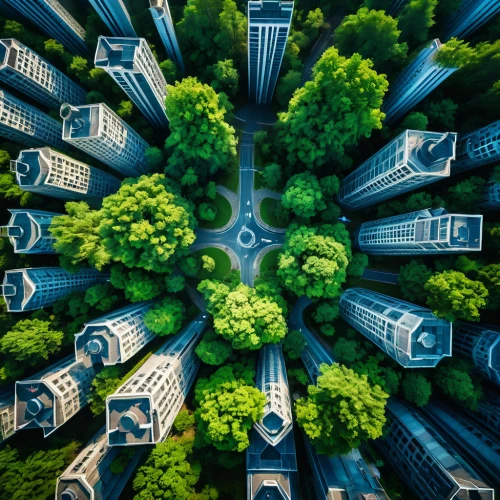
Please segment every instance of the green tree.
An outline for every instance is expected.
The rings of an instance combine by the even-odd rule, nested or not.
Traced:
[[[260,349],[264,343],[277,343],[285,336],[287,329],[284,314],[286,314],[286,304],[281,297],[274,297],[260,292],[241,283],[235,286],[231,286],[215,280],[203,280],[197,288],[208,302],[206,310],[214,316],[214,328],[217,333],[232,344],[233,349]]]
[[[319,34],[319,30],[325,26],[324,16],[322,10],[319,8],[308,11],[306,19],[303,24],[303,30],[306,35],[311,39],[315,39]]]
[[[65,52],[64,46],[60,43],[53,39],[49,39],[44,41],[44,47],[47,54],[61,57],[64,56]]]
[[[344,337],[340,337],[335,343],[333,349],[333,358],[339,362],[350,364],[349,365],[361,359],[365,356],[366,352],[361,346],[360,342]]]
[[[116,295],[114,287],[108,283],[94,285],[87,289],[85,295],[85,302],[92,307],[95,307],[98,311],[108,312],[112,309],[114,305],[118,300],[118,296]]]
[[[283,350],[288,356],[291,360],[299,359],[303,350],[306,345],[306,341],[302,333],[298,330],[294,330],[289,332],[285,337],[283,344]]]
[[[289,369],[287,373],[289,378],[295,379],[299,384],[304,386],[308,384],[308,376],[304,369],[302,368],[298,368],[296,369]]]
[[[432,125],[432,130],[438,129],[446,131],[455,129],[455,116],[458,106],[455,102],[448,98],[442,100],[429,102],[425,107],[425,113]]]
[[[89,406],[92,413],[95,416],[99,415],[105,412],[106,408],[106,397],[114,393],[122,384],[121,371],[121,366],[106,366],[93,378],[91,385],[91,391],[88,397]]]
[[[401,386],[402,394],[405,400],[418,407],[422,407],[428,404],[432,392],[432,387],[430,382],[425,377],[414,372],[409,372],[404,375]]]
[[[216,371],[209,379],[203,378],[199,379],[195,388],[195,399],[198,404],[195,414],[197,425],[197,430],[208,444],[212,444],[217,449],[223,451],[243,451],[250,445],[248,435],[254,423],[261,419],[266,401],[265,395],[242,379],[236,377],[231,366],[224,366]]]
[[[68,68],[68,72],[75,75],[82,83],[86,83],[89,79],[88,60],[80,56],[74,56]]]
[[[56,251],[61,254],[60,261],[62,266],[71,270],[77,268],[86,261],[92,266],[100,270],[111,261],[111,257],[104,247],[98,230],[102,219],[102,212],[97,210],[91,210],[88,204],[84,202],[68,202],[65,206],[68,215],[55,216],[52,220],[49,230],[55,239],[53,246]]]
[[[316,308],[313,314],[313,319],[318,323],[331,323],[338,318],[339,314],[339,305],[338,301],[322,301]]]
[[[362,253],[355,253],[352,257],[347,268],[347,275],[355,278],[359,278],[363,275],[364,271],[368,264],[368,256]]]
[[[156,147],[148,147],[145,152],[147,162],[149,169],[153,170],[157,170],[164,165],[164,159],[162,150]]]
[[[124,290],[125,298],[131,302],[135,302],[152,299],[158,297],[164,290],[166,280],[164,281],[162,276],[158,274],[145,271],[141,269],[137,269],[129,270],[120,264],[111,266],[111,276],[110,281],[113,287]]]
[[[288,227],[282,252],[278,257],[278,267],[277,274],[282,280],[285,287],[298,296],[306,295],[310,298],[335,298],[341,295],[341,285],[346,281],[346,271],[349,257],[351,257],[350,243],[347,231],[342,224],[314,227],[298,226],[294,224]]]
[[[188,166],[194,169],[201,184],[220,170],[227,170],[235,164],[237,142],[234,128],[228,125],[224,120],[226,110],[220,106],[219,97],[212,88],[199,82],[196,78],[188,77],[172,86],[168,85],[168,95],[166,99],[166,111],[170,121],[170,134],[166,141],[165,146],[169,152],[167,172],[177,178],[181,177],[186,170]]]
[[[352,370],[342,365],[334,364],[330,366],[323,363],[320,367],[321,373],[315,386],[308,386],[308,397],[299,399],[295,404],[298,425],[302,428],[311,441],[317,452],[330,455],[345,454],[368,439],[374,439],[382,435],[382,430],[386,420],[384,413],[385,406],[388,395],[377,385],[371,387],[365,376],[359,376]]]
[[[210,85],[217,91],[223,91],[231,96],[235,95],[238,89],[239,75],[237,69],[234,67],[232,59],[226,59],[217,62],[211,69],[214,79]]]
[[[121,101],[119,106],[117,110],[117,114],[123,119],[126,120],[131,118],[133,113],[134,109],[133,103],[129,100],[125,100]]]
[[[477,211],[477,204],[480,200],[483,194],[483,188],[485,181],[482,177],[472,176],[449,188],[447,193],[446,202],[447,208],[451,211],[456,211],[466,213],[473,213]]]
[[[223,56],[238,61],[243,61],[242,66],[246,65],[247,55],[247,20],[244,14],[238,10],[236,2],[232,0],[224,0],[223,4],[222,11],[219,15],[220,28],[219,33],[215,36],[214,40],[219,47],[219,61]]]
[[[176,293],[184,290],[185,286],[185,277],[180,274],[175,274],[165,277],[165,283],[168,293]]]
[[[357,361],[351,368],[359,375],[366,375],[369,383],[372,385],[377,385],[390,395],[396,394],[399,390],[400,374],[398,373],[390,367],[381,365],[385,358],[383,354],[378,352],[373,356],[369,356],[365,359]]]
[[[217,207],[215,204],[206,202],[202,202],[198,207],[198,214],[200,219],[202,220],[211,221],[215,220],[217,213]]]
[[[213,258],[207,255],[202,255],[201,259],[203,263],[202,266],[207,272],[212,272],[214,271],[216,266],[215,261]]]
[[[177,333],[181,329],[185,316],[185,308],[183,304],[180,300],[171,297],[167,297],[162,300],[151,307],[144,315],[144,322],[147,327],[148,328],[159,336],[164,336]]]
[[[195,425],[195,418],[193,413],[185,408],[180,410],[176,417],[174,421],[173,426],[178,433],[181,433]]]
[[[277,125],[277,143],[286,150],[288,162],[293,166],[299,161],[309,168],[320,166],[329,161],[334,161],[343,157],[345,148],[355,145],[361,137],[370,137],[372,129],[380,129],[385,116],[380,110],[382,99],[388,87],[385,75],[378,75],[372,68],[372,62],[364,59],[356,53],[349,59],[340,56],[335,48],[331,47],[325,51],[313,69],[313,78],[294,93],[286,112],[280,113]]]
[[[467,65],[476,60],[476,54],[473,48],[469,47],[469,43],[462,40],[457,40],[456,38],[452,38],[441,46],[439,51],[436,53],[435,60],[438,65],[447,68],[462,68]]]
[[[167,59],[159,63],[159,66],[167,83],[171,84],[175,83],[177,74],[177,66],[171,59]]]
[[[305,219],[308,219],[314,216],[320,211],[326,208],[323,197],[319,181],[314,175],[307,171],[291,177],[286,184],[284,193],[281,198],[283,206],[287,209],[291,210],[296,215]]]
[[[401,30],[401,38],[412,46],[422,43],[428,40],[428,34],[429,28],[435,24],[434,18],[435,10],[439,0],[410,0],[404,7],[398,18],[398,25]]]
[[[400,126],[396,131],[396,135],[408,129],[413,130],[418,130],[423,131],[427,130],[428,125],[429,121],[427,116],[420,112],[411,112],[405,117]]]
[[[427,282],[432,276],[432,271],[424,264],[420,261],[412,260],[409,263],[400,267],[400,271],[398,277],[398,281],[401,287],[401,290],[405,299],[411,302],[421,302],[425,296],[425,292],[424,287]]]
[[[500,264],[495,263],[484,266],[478,273],[478,278],[485,286],[489,294],[487,308],[495,311],[500,310]]]
[[[194,228],[195,222],[191,204],[182,198],[173,183],[162,175],[153,173],[153,175],[126,179],[117,193],[103,199],[102,218],[99,228],[99,232],[104,247],[113,260],[122,262],[126,267],[137,267],[158,273],[170,273],[173,265],[179,258],[188,254],[188,248],[195,240]]]
[[[334,33],[335,44],[342,55],[347,56],[357,53],[366,58],[371,59],[377,68],[387,61],[399,63],[406,58],[408,48],[406,43],[397,43],[401,32],[398,28],[398,21],[387,15],[381,10],[370,10],[363,6],[354,14],[346,16]]]
[[[229,343],[222,339],[214,331],[210,329],[203,336],[195,350],[196,353],[203,363],[210,365],[217,366],[224,364],[232,355],[233,351]]]
[[[302,79],[302,73],[296,70],[290,69],[287,73],[280,78],[277,86],[276,93],[276,99],[279,104],[282,108],[286,108],[292,96],[296,89],[300,86]]]
[[[435,273],[427,282],[424,286],[427,298],[427,305],[432,309],[434,314],[449,321],[454,321],[457,319],[462,319],[472,321],[479,321],[480,317],[479,309],[484,307],[487,302],[488,291],[482,282],[470,280],[462,273],[451,270],[440,273]]]
[[[271,163],[266,166],[260,173],[262,181],[264,186],[272,190],[278,189],[283,183],[283,172],[281,166],[275,163]]]

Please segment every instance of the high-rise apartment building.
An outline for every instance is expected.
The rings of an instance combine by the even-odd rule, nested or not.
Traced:
[[[9,209],[11,217],[7,225],[0,227],[0,237],[8,237],[14,249],[14,253],[23,254],[46,254],[57,253],[53,247],[55,239],[48,230],[52,221],[53,217],[61,215],[61,214],[37,210],[25,209]]]
[[[383,351],[404,367],[411,368],[435,367],[443,357],[451,357],[452,337],[452,326],[450,322],[436,317],[429,309],[416,305],[363,288],[350,288],[343,293],[340,299],[340,314],[343,319],[375,344]]]
[[[495,182],[494,180],[486,183],[483,187],[482,197],[480,201],[476,204],[476,207],[479,211],[484,212],[500,209],[500,182]]]
[[[486,126],[464,135],[458,137],[456,152],[456,161],[452,162],[451,167],[451,175],[459,173],[500,160],[500,119]]]
[[[30,105],[18,99],[4,91],[0,90],[0,136],[29,147],[41,147],[49,145],[61,150],[65,150],[69,148],[62,139],[62,127],[60,123],[45,113]]]
[[[157,128],[168,129],[169,123],[165,110],[166,89],[167,83],[159,66],[145,38],[114,38],[100,36],[95,56],[95,66],[106,71],[125,92],[132,101],[148,120]]]
[[[288,500],[293,500],[298,494],[298,486],[297,465],[293,432],[291,403],[282,348],[280,344],[267,344],[260,350],[256,381],[256,387],[266,395],[266,403],[263,418],[255,424],[250,437],[250,445],[246,452],[247,466],[247,499],[254,500],[268,498],[280,498]]]
[[[117,192],[120,186],[120,180],[115,177],[96,168],[49,148],[40,148],[20,151],[18,158],[11,162],[11,170],[15,172],[18,185],[22,190],[66,200],[99,200]]]
[[[289,34],[294,5],[293,1],[281,0],[249,0],[248,5],[248,62],[249,98],[259,104],[267,104],[271,102],[277,81]]]
[[[475,251],[481,251],[483,215],[468,215],[450,214],[443,208],[429,209],[363,223],[356,233],[356,244],[363,253],[377,255],[421,255],[442,254]]]
[[[86,33],[84,29],[61,4],[58,0],[3,0],[10,6],[21,13],[39,29],[51,38],[60,42],[70,52],[82,55],[88,55],[89,50],[86,44],[85,39]]]
[[[423,500],[445,500],[462,498],[488,500],[494,500],[494,490],[484,483],[473,470],[416,409],[407,406],[391,397],[387,402],[386,409],[387,426],[383,437],[375,441],[376,446],[396,471],[400,477],[411,489],[416,497]]]
[[[91,4],[109,29],[113,36],[122,37],[137,37],[129,14],[123,0],[89,0]]]
[[[25,45],[14,39],[1,39],[0,44],[0,82],[4,83],[47,106],[58,109],[62,103],[69,102],[75,105],[85,104],[87,92],[51,64]]]
[[[169,7],[168,0],[149,0],[150,5],[149,9],[152,15],[155,24],[166,50],[169,59],[173,61],[178,66],[183,73],[185,69],[182,56],[175,32],[175,30]]]
[[[5,271],[3,283],[1,290],[9,312],[20,312],[39,309],[51,305],[60,298],[74,291],[84,291],[91,286],[108,281],[110,275],[99,272],[95,269],[87,268],[71,274],[61,267],[43,267],[41,268],[29,268],[9,270]]]
[[[397,17],[396,16],[403,8],[408,2],[410,0],[392,0],[388,8],[387,9],[387,14],[388,14],[393,17]]]
[[[468,36],[482,26],[500,12],[500,2],[497,0],[461,0],[457,8],[450,14],[443,27],[443,31],[445,34],[444,39],[447,40],[453,37],[462,39]]]
[[[43,428],[45,438],[67,421],[88,403],[87,399],[91,388],[91,383],[95,375],[95,371],[93,367],[77,361],[72,356],[66,358],[25,380],[16,382],[15,409],[15,430]]]
[[[352,210],[358,210],[450,176],[450,162],[455,156],[456,134],[422,131],[406,130],[379,151],[341,181],[338,197],[339,203],[346,208]]]
[[[340,499],[390,500],[380,483],[373,465],[366,462],[358,449],[354,449],[346,455],[337,455],[331,456],[318,454],[304,434],[304,445],[307,458],[312,474],[312,480],[315,494],[314,498],[323,500]]]
[[[482,377],[500,385],[500,329],[487,325],[465,322],[459,322],[453,333],[453,354],[457,353],[472,361],[476,370],[480,373]]]
[[[145,141],[113,111],[104,103],[76,107],[66,104],[62,105],[60,113],[64,121],[62,133],[62,138],[68,143],[85,152],[126,176],[136,177],[149,172],[145,152],[150,145]]]
[[[409,112],[415,105],[421,101],[443,82],[447,78],[458,69],[440,66],[435,60],[436,56],[442,45],[439,39],[434,39],[430,46],[422,50],[419,54],[400,74],[391,85],[381,110],[386,114],[385,124],[390,124],[401,118]]]
[[[301,332],[306,341],[306,345],[301,354],[301,358],[309,378],[312,384],[316,384],[317,378],[321,375],[320,366],[322,364],[332,365],[335,361],[331,353],[324,348],[310,331],[304,328]]]
[[[205,327],[207,315],[203,314],[190,323],[184,330],[168,341],[140,367],[138,371],[106,399],[107,412],[106,410],[108,442],[111,446],[126,446],[154,444],[165,440],[196,376],[200,364],[199,359],[195,354],[195,348]]]
[[[15,433],[15,426],[14,422],[15,418],[15,393],[13,387],[3,390],[0,394],[0,443]]]
[[[101,363],[106,366],[124,363],[135,355],[143,347],[155,338],[155,334],[145,326],[144,317],[155,301],[145,301],[130,305],[109,313],[101,317],[86,323],[82,332],[75,336],[75,351],[77,360],[87,359],[93,364]]]
[[[500,439],[500,395],[485,388],[484,391],[484,399],[478,402],[476,411],[470,412],[470,417],[488,429],[495,435],[497,439]]]
[[[106,430],[105,425],[87,444],[70,465],[57,479],[55,500],[118,500],[125,486],[135,470],[142,455],[148,449],[143,447],[137,447],[128,461],[123,471],[118,473],[110,469],[111,465],[122,451],[118,448],[109,446],[107,442]]]

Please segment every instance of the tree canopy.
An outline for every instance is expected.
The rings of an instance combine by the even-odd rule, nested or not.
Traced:
[[[439,0],[410,0],[404,7],[398,18],[398,25],[402,32],[401,38],[412,46],[427,41],[429,29],[435,24],[434,18],[435,10]]]
[[[425,377],[414,372],[407,372],[402,381],[401,388],[404,399],[418,407],[426,406],[432,393],[432,385]]]
[[[170,297],[165,297],[165,298],[151,307],[144,316],[144,323],[150,330],[160,336],[164,336],[177,333],[181,329],[185,316],[185,308],[183,304],[180,300]]]
[[[218,366],[224,364],[232,354],[233,351],[230,344],[224,340],[212,330],[208,330],[203,336],[195,350],[195,351],[198,356],[205,364]]]
[[[320,184],[316,176],[307,171],[292,176],[286,184],[284,193],[282,195],[281,200],[284,207],[290,210],[296,215],[304,219],[308,219],[314,216],[320,211],[326,208]]]
[[[302,333],[298,330],[294,330],[289,332],[285,337],[283,344],[283,349],[290,359],[294,360],[300,358],[302,352],[306,345],[306,341]]]
[[[420,261],[412,260],[409,263],[400,267],[400,271],[398,275],[398,281],[401,287],[401,290],[405,299],[411,302],[417,302],[422,301],[423,297],[425,297],[425,293],[424,286],[432,275],[432,271],[424,264]]]
[[[298,400],[295,404],[298,425],[303,429],[318,452],[330,455],[345,454],[368,439],[374,439],[382,435],[382,429],[385,423],[384,409],[388,395],[378,385],[372,386],[368,383],[366,376],[361,376],[342,365],[334,364],[330,366],[324,364],[320,365],[321,374],[318,378],[316,386],[308,386],[308,396]]]

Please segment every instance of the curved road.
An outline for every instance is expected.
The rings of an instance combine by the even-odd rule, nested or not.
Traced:
[[[283,245],[285,237],[284,233],[278,233],[261,226],[255,217],[254,206],[254,155],[253,134],[255,130],[255,123],[246,128],[254,131],[250,132],[244,131],[240,146],[239,204],[239,213],[233,225],[222,231],[208,231],[201,229],[196,231],[197,239],[192,247],[193,251],[216,244],[225,246],[233,250],[238,259],[242,282],[249,286],[254,286],[254,276],[260,271],[254,267],[259,254],[267,247],[273,245]]]

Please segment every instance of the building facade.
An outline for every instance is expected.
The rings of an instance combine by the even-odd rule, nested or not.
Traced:
[[[500,332],[497,328],[487,325],[465,322],[459,322],[453,333],[453,352],[459,354],[472,361],[477,371],[482,377],[500,385]]]
[[[99,200],[117,192],[121,183],[119,179],[96,168],[49,148],[40,148],[20,151],[18,159],[11,161],[11,170],[15,172],[17,183],[22,190],[66,200]]]
[[[123,0],[89,0],[91,4],[109,29],[113,36],[122,37],[137,37],[129,14]]]
[[[315,495],[315,499],[321,500],[340,499],[390,500],[380,483],[373,465],[369,465],[365,460],[358,449],[354,449],[346,455],[329,456],[316,453],[315,449],[304,434],[304,445],[307,458],[312,474],[312,481]]]
[[[58,109],[62,103],[69,102],[75,105],[86,104],[86,91],[47,61],[41,57],[35,52],[20,42],[14,39],[1,39],[0,44],[0,81],[47,106]]]
[[[66,104],[61,107],[61,116],[64,120],[62,134],[63,140],[87,153],[125,176],[137,177],[148,172],[148,167],[145,152],[150,145],[145,141],[113,111],[107,105],[100,103],[76,107]]]
[[[473,470],[425,419],[414,409],[390,397],[386,406],[386,416],[387,420],[385,437],[375,441],[376,446],[396,471],[400,477],[410,488],[416,497],[422,500],[446,500],[454,498],[477,498],[483,500],[494,500],[494,490],[482,481]]]
[[[71,15],[61,4],[58,0],[4,0],[8,5],[22,14],[39,29],[51,38],[60,42],[70,52],[82,55],[88,55],[89,51],[85,41],[85,30]]]
[[[477,411],[470,412],[470,417],[478,422],[485,427],[499,439],[500,439],[500,396],[495,392],[485,389],[484,392],[484,399],[478,402],[477,407]]]
[[[144,324],[144,316],[155,302],[150,300],[132,304],[114,311],[92,321],[85,323],[83,331],[75,336],[75,353],[78,360],[86,359],[92,364],[102,363],[106,366],[124,363],[131,358],[153,339],[156,335]]]
[[[406,368],[414,368],[435,367],[443,357],[451,357],[452,337],[452,324],[435,316],[429,309],[419,306],[363,288],[350,288],[343,293],[340,299],[340,316],[348,323],[361,333],[402,366]]]
[[[458,138],[457,146],[456,161],[452,162],[451,167],[451,175],[456,174],[482,166],[500,160],[500,120],[499,120]]]
[[[21,254],[50,254],[57,253],[53,247],[55,239],[48,230],[52,221],[53,217],[61,215],[56,213],[26,209],[9,209],[11,217],[7,225],[0,227],[0,237],[8,237],[14,249],[14,253]]]
[[[62,127],[60,123],[41,111],[30,105],[18,99],[4,91],[0,89],[0,136],[29,147],[36,147],[49,145],[61,150],[69,149],[62,139]]]
[[[422,50],[416,58],[404,69],[391,85],[381,110],[386,114],[384,124],[391,124],[398,120],[408,113],[415,105],[421,101],[443,82],[447,78],[459,68],[446,68],[441,66],[436,63],[435,58],[442,45],[439,39],[434,39],[430,46]]]
[[[100,36],[95,56],[95,66],[104,70],[111,76],[143,114],[156,128],[168,129],[169,123],[165,110],[165,101],[167,94],[167,83],[159,66],[145,38],[114,38]]]
[[[476,206],[479,211],[484,212],[500,209],[500,182],[490,181],[484,185],[481,199]]]
[[[105,425],[87,444],[71,464],[57,479],[55,500],[118,500],[125,486],[132,475],[146,449],[139,447],[135,448],[122,472],[118,473],[110,471],[111,464],[124,452],[116,447],[110,447],[107,442],[106,430]]]
[[[449,214],[444,208],[428,209],[364,223],[360,227],[356,234],[356,245],[363,253],[377,255],[427,255],[477,251],[481,251],[483,215],[469,215]]]
[[[304,328],[301,332],[306,341],[306,345],[301,354],[301,358],[311,383],[316,385],[317,379],[321,374],[320,365],[323,364],[332,365],[335,361],[331,353],[324,348],[310,331]]]
[[[200,315],[182,331],[170,339],[143,364],[136,373],[106,399],[106,412],[108,443],[112,446],[129,446],[159,443],[165,440],[196,376],[200,363],[195,353],[195,348],[206,325],[207,314]]]
[[[358,210],[450,176],[450,161],[455,158],[455,150],[456,134],[422,131],[406,130],[358,167],[341,181],[338,196],[339,203],[344,207],[351,210]]]
[[[95,375],[94,369],[91,365],[87,366],[83,362],[75,361],[74,357],[68,357],[57,363],[25,380],[16,382],[15,391],[15,430],[42,428],[44,433],[44,437],[48,436],[72,417],[82,408],[87,405],[92,381]]]
[[[396,17],[396,14],[398,14],[408,2],[408,0],[392,0],[387,10],[387,14],[388,14],[393,17]]]
[[[0,443],[1,443],[15,433],[15,429],[15,393],[13,388],[8,388],[0,393]]]
[[[293,1],[281,0],[249,0],[248,5],[248,58],[249,98],[259,104],[269,104],[273,97],[289,34],[294,5]]]
[[[51,305],[59,299],[74,291],[84,291],[91,286],[109,281],[110,274],[99,273],[96,269],[89,268],[80,270],[72,275],[61,267],[42,267],[40,268],[29,268],[9,270],[5,271],[2,288],[2,293],[9,312],[20,312],[39,309]]]
[[[500,12],[500,2],[493,0],[462,0],[460,4],[448,18],[443,28],[445,35],[444,39],[447,40],[453,37],[462,39],[468,36],[482,26]]]
[[[149,0],[150,5],[149,9],[153,18],[153,20],[164,45],[169,59],[173,61],[180,69],[183,73],[185,69],[182,56],[175,32],[175,30],[169,7],[168,0]]]

